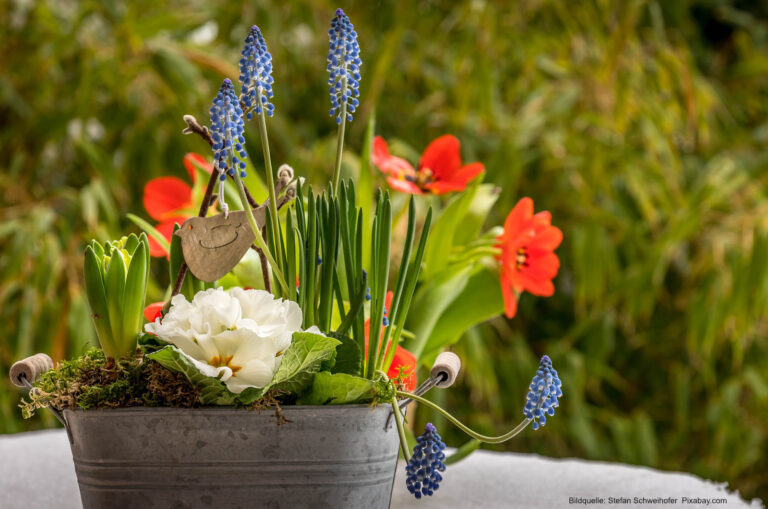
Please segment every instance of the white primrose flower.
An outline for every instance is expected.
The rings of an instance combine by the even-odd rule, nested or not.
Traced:
[[[261,290],[245,290],[241,288],[226,290],[215,288],[196,293],[191,303],[182,295],[173,296],[169,310],[163,319],[145,325],[145,331],[173,344],[205,375],[220,378],[231,392],[238,393],[250,387],[262,388],[270,382],[281,363],[285,350],[290,346],[294,332],[301,331],[302,311],[294,301],[276,299],[268,292]],[[306,331],[320,335],[320,330],[314,326]]]

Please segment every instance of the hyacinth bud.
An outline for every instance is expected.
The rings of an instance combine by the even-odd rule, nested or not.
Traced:
[[[343,105],[346,105],[346,120],[351,121],[354,113],[359,104],[359,94],[360,68],[362,64],[357,36],[353,25],[342,9],[337,9],[329,31],[329,49],[327,70],[329,74],[328,84],[330,92],[331,108],[329,112],[330,116],[335,116],[338,124],[342,123]]]
[[[440,472],[444,472],[446,467],[443,462],[446,456],[443,451],[446,447],[436,429],[431,423],[427,423],[424,433],[417,438],[418,443],[414,446],[413,454],[406,467],[406,488],[418,499],[424,495],[431,496],[437,490],[442,479]]]
[[[258,27],[254,25],[245,40],[245,44],[241,54],[241,58],[239,63],[240,71],[239,81],[242,85],[240,99],[243,104],[248,119],[252,118],[253,112],[260,114],[264,112],[271,117],[274,112],[274,107],[270,100],[273,96],[272,85],[274,81],[272,75],[272,57],[267,48],[266,43]]]
[[[545,425],[547,416],[553,416],[555,412],[555,408],[559,406],[558,400],[562,395],[562,384],[557,372],[552,366],[551,360],[548,356],[544,355],[541,359],[539,367],[529,387],[529,391],[523,411],[526,418],[533,421],[532,428],[536,430]]]

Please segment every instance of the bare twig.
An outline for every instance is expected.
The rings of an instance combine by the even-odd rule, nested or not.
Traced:
[[[265,286],[266,291],[272,293],[269,272],[269,266],[266,257],[261,249],[260,249],[254,245],[251,245],[251,248],[255,250],[259,255],[262,274],[263,279]]]

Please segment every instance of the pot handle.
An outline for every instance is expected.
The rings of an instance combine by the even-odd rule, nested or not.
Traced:
[[[9,373],[12,383],[19,388],[28,388],[28,384],[32,384],[44,373],[54,367],[52,359],[46,353],[39,353],[17,362],[12,365]]]
[[[448,388],[454,383],[461,369],[461,360],[454,352],[442,352],[437,357],[430,372],[430,377],[418,387],[414,390],[414,394],[421,396],[434,387],[443,388]],[[398,403],[402,412],[411,402],[412,398],[405,398]],[[391,411],[384,429],[388,429],[391,425],[393,415]]]
[[[33,383],[44,373],[54,368],[54,364],[51,358],[45,353],[39,353],[12,364],[9,372],[12,383],[19,388],[26,388],[33,391]],[[60,411],[52,406],[47,407],[61,423],[65,428],[71,445],[74,443],[71,431],[64,417]]]
[[[461,360],[454,352],[442,352],[437,357],[430,372],[431,378],[435,380],[435,387],[442,388],[448,388],[454,383],[461,369]]]

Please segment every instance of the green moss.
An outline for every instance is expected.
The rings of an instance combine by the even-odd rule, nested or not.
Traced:
[[[38,409],[51,406],[59,409],[70,408],[86,409],[143,406],[193,407],[199,405],[199,388],[190,382],[181,374],[172,372],[153,361],[143,361],[143,354],[134,359],[115,362],[107,360],[103,352],[97,348],[91,348],[82,356],[73,360],[61,362],[56,368],[42,375],[21,405],[23,416],[29,419]]]

